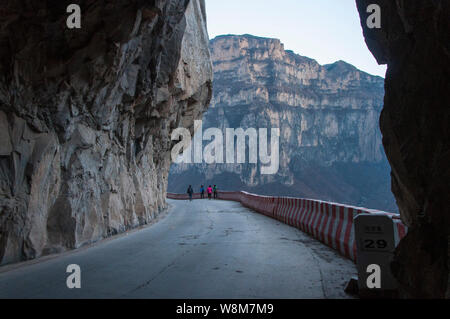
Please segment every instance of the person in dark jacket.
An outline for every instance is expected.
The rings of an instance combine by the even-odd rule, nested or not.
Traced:
[[[194,191],[193,190],[192,185],[189,185],[189,187],[187,191],[187,192],[189,196],[189,200],[192,201],[193,199],[193,195]]]

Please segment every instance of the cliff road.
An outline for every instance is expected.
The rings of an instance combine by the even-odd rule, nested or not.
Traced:
[[[49,258],[14,266],[7,266],[0,269],[0,298],[195,298],[350,298],[343,291],[351,275],[356,274],[356,268],[352,262],[299,230],[245,208],[236,202],[216,201],[169,201],[169,211],[160,221],[146,228],[119,236],[90,247]],[[66,272],[68,266],[74,264],[80,267],[81,289],[69,289],[66,282],[70,274]]]

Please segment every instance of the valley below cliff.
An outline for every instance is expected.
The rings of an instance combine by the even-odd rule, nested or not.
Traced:
[[[218,128],[225,132],[227,128],[280,129],[279,152],[279,171],[272,175],[261,174],[261,163],[229,164],[184,163],[172,165],[169,177],[169,192],[185,193],[189,184],[194,185],[197,192],[201,185],[217,184],[220,190],[243,190],[268,195],[291,196],[331,201],[393,212],[397,212],[396,204],[390,189],[390,168],[383,149],[379,123],[379,119],[383,104],[384,90],[384,79],[366,73],[343,61],[327,65],[321,65],[313,59],[299,55],[285,49],[280,40],[244,35],[224,35],[209,41],[214,71],[213,98],[209,109],[203,119],[203,130]]]

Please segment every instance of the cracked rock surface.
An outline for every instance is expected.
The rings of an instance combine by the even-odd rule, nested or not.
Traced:
[[[0,264],[12,263],[78,247],[150,222],[166,205],[165,199],[170,159],[170,131],[180,126],[193,129],[193,121],[202,115],[210,101],[212,73],[203,0],[158,0],[78,1],[82,11],[82,29],[66,28],[66,8],[71,1],[46,1],[6,0],[0,6]]]

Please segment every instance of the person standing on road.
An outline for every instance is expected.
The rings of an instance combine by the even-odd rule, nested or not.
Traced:
[[[205,197],[205,190],[204,185],[201,185],[200,191],[201,197],[201,199],[204,199]]]
[[[211,185],[207,188],[208,198],[210,201],[211,199],[213,190],[211,186]]]
[[[193,195],[194,191],[193,190],[192,185],[189,185],[187,192],[189,196],[189,200],[192,201],[193,199]]]
[[[218,192],[217,187],[215,184],[213,188],[214,195],[214,199],[218,199]]]

